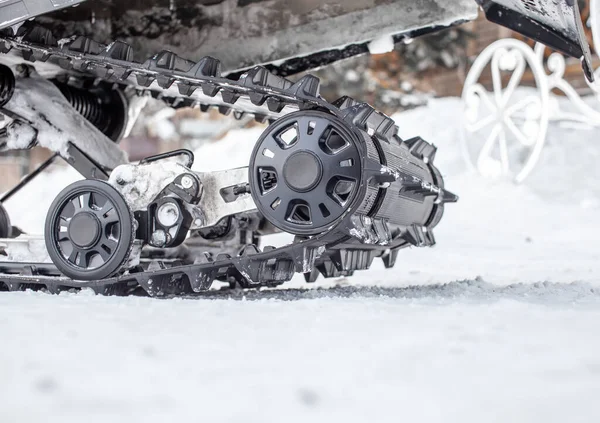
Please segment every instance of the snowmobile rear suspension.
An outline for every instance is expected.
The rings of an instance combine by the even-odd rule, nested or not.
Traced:
[[[329,277],[347,276],[370,267],[374,259],[380,256],[388,268],[394,266],[400,248],[434,246],[433,230],[442,219],[444,204],[458,199],[444,188],[443,179],[434,164],[436,148],[420,138],[402,140],[392,119],[346,96],[330,104],[319,96],[319,80],[310,74],[293,83],[258,66],[235,80],[220,75],[220,62],[207,56],[195,64],[165,50],[143,63],[135,63],[130,45],[118,42],[104,46],[82,36],[58,47],[50,33],[39,27],[22,27],[18,35],[0,37],[0,49],[12,63],[42,63],[40,69],[67,85],[59,88],[33,69],[25,76],[17,76],[13,93],[2,109],[13,118],[13,143],[32,133],[21,149],[37,144],[50,148],[73,164],[88,179],[67,187],[53,202],[47,217],[44,240],[51,263],[15,263],[6,247],[7,261],[0,263],[0,287],[13,290],[41,287],[55,293],[65,289],[90,287],[104,294],[125,294],[140,288],[152,295],[197,292],[209,289],[215,279],[245,287],[273,286],[290,280],[295,273],[303,273],[307,281],[314,282],[319,274]],[[217,172],[192,172],[193,155],[186,151],[150,158],[136,164],[126,163],[114,141],[120,137],[108,130],[100,109],[77,105],[86,97],[73,91],[91,78],[101,82],[100,97],[120,104],[126,93],[149,93],[173,106],[218,107],[222,113],[254,114],[257,119],[271,123],[256,142],[248,167]],[[49,95],[77,125],[51,120],[52,108],[41,118],[42,103],[33,109],[27,99],[33,87],[39,100]],[[259,247],[260,236],[280,230],[296,236],[293,242],[281,248]],[[61,143],[51,137],[59,131]]]

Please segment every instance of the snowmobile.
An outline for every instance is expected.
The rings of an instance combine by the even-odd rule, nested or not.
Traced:
[[[132,0],[108,2],[77,0],[7,0],[0,2],[0,112],[4,117],[0,141],[2,151],[45,147],[55,154],[0,199],[3,203],[60,157],[86,178],[63,189],[48,210],[43,241],[48,257],[33,256],[28,261],[11,249],[30,248],[31,238],[16,237],[0,201],[0,290],[44,289],[52,293],[87,287],[107,296],[144,292],[152,296],[190,294],[210,290],[214,281],[244,288],[279,286],[301,272],[309,283],[321,276],[334,279],[368,269],[377,257],[389,268],[395,265],[399,251],[408,246],[426,247],[435,245],[433,230],[441,221],[445,205],[459,198],[448,190],[435,163],[436,147],[421,138],[401,140],[393,120],[365,103],[345,96],[331,103],[319,96],[319,79],[311,75],[293,76],[368,51],[368,42],[385,33],[397,42],[475,19],[480,6],[488,18],[582,61],[586,76],[593,78],[589,48],[583,34],[578,5],[574,0],[436,0],[426,1],[395,0],[342,2],[318,0],[202,0],[143,2]],[[216,108],[239,119],[246,115],[269,124],[256,142],[248,167],[215,172],[191,171],[195,156],[189,150],[176,150],[131,164],[117,143],[130,131],[143,102],[150,95],[173,107]],[[261,237],[279,232],[294,235],[294,241],[282,247],[259,246]]]

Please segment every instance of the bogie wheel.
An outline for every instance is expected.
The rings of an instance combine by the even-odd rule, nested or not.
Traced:
[[[466,79],[462,97],[465,110],[462,132],[462,146],[467,163],[484,176],[493,179],[509,177],[520,183],[531,173],[539,159],[545,143],[550,116],[549,82],[542,63],[531,48],[524,42],[514,39],[502,39],[488,46],[476,59]],[[535,86],[520,87],[524,75],[528,67],[532,71]]]
[[[85,180],[74,183],[61,192],[50,207],[45,224],[45,241],[48,252],[53,262],[62,274],[76,280],[100,280],[115,275],[122,267],[128,258],[134,239],[133,215],[123,197],[111,186],[105,182],[93,180]]]
[[[0,239],[10,238],[12,234],[12,228],[10,220],[8,213],[1,202],[0,204]]]
[[[282,230],[297,235],[315,235],[325,231],[338,224],[353,206],[358,195],[362,181],[362,156],[357,135],[342,121],[329,113],[318,111],[302,111],[289,114],[267,128],[258,141],[251,157],[249,178],[253,197],[261,214],[272,224]]]

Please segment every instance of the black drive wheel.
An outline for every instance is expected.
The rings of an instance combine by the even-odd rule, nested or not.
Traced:
[[[12,232],[12,228],[10,220],[8,213],[1,202],[0,205],[0,239],[6,239],[11,237]]]
[[[298,235],[315,235],[327,230],[339,222],[353,205],[359,191],[362,177],[362,162],[356,134],[351,131],[343,121],[328,113],[317,111],[302,111],[289,114],[268,127],[258,141],[252,155],[249,173],[252,195],[259,211],[275,226],[284,231]]]
[[[48,252],[53,262],[62,274],[76,280],[100,280],[110,277],[120,270],[128,258],[134,239],[133,217],[130,210],[122,196],[111,186],[105,182],[94,180],[87,180],[74,183],[61,192],[50,207],[45,224],[45,240]]]

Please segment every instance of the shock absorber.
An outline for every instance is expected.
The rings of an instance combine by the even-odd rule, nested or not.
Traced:
[[[78,88],[62,82],[54,81],[57,87],[75,110],[113,141],[118,142],[123,136],[127,125],[128,115],[128,103],[122,92],[103,85],[89,89]],[[0,64],[0,109],[7,105],[13,96],[15,88],[15,76],[11,69],[7,66]]]
[[[55,81],[55,84],[64,96],[79,113],[109,138],[116,142],[122,138],[127,124],[127,101],[123,94],[120,90],[115,90],[109,87],[102,86],[96,87],[90,90],[78,88],[64,83]]]

